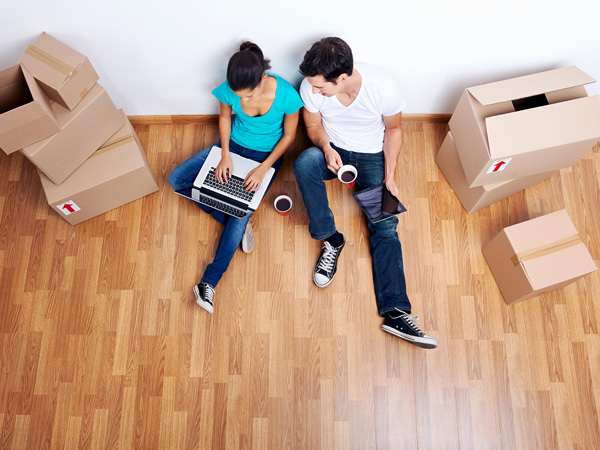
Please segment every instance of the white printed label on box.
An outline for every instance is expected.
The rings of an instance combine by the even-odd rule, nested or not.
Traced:
[[[75,212],[80,210],[80,208],[72,201],[67,201],[67,202],[57,205],[57,208],[65,215],[69,215]]]
[[[486,173],[487,174],[499,172],[505,169],[509,162],[510,162],[512,158],[506,158],[506,159],[495,161],[492,163],[490,167]]]

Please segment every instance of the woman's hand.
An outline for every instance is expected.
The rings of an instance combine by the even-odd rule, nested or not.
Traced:
[[[231,158],[229,154],[223,155],[222,156],[221,160],[215,170],[215,178],[221,183],[227,183],[229,179],[232,176],[233,166]]]
[[[249,172],[244,181],[244,186],[245,190],[253,192],[257,190],[260,186],[269,168],[261,164],[256,168]]]

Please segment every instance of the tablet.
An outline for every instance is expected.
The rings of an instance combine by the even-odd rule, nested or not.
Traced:
[[[398,215],[406,211],[406,209],[398,199],[390,193],[383,183],[357,192],[352,194],[367,217],[373,224]]]

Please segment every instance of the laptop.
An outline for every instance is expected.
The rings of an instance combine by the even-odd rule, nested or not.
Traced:
[[[178,194],[238,218],[246,217],[256,211],[275,173],[275,169],[271,167],[267,172],[258,190],[253,192],[247,191],[243,188],[243,183],[248,173],[260,165],[260,163],[230,152],[233,168],[233,174],[227,183],[222,184],[215,178],[215,170],[221,159],[221,148],[213,145],[207,158],[195,180],[191,188],[174,191]]]

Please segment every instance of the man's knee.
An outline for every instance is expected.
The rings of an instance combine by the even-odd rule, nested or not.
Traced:
[[[311,147],[301,153],[294,163],[294,172],[297,177],[305,174],[309,174],[320,173],[322,167],[324,162],[323,152],[318,147]]]

